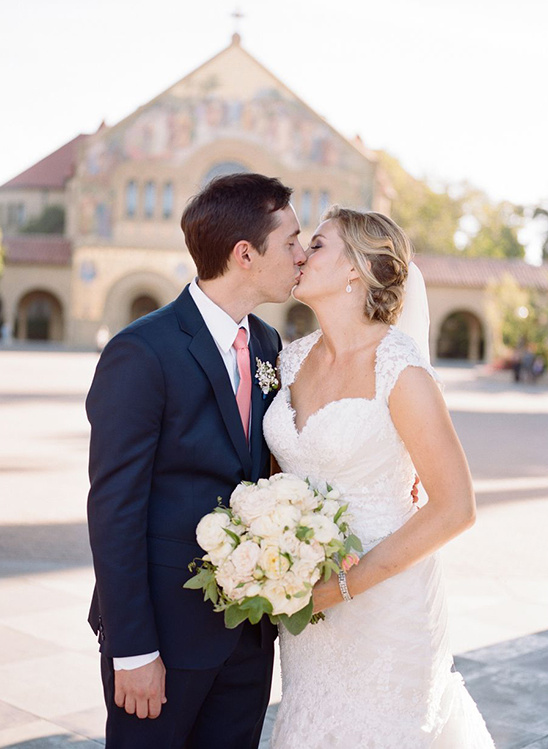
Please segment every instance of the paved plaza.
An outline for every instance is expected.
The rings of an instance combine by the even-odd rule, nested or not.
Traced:
[[[43,351],[0,351],[0,649],[0,748],[35,749],[61,747],[96,748],[104,743],[104,713],[96,641],[85,621],[93,580],[85,521],[88,428],[82,404],[97,360],[97,354]],[[453,643],[457,665],[495,738],[497,749],[548,749],[548,558],[545,538],[548,525],[548,383],[513,385],[509,373],[495,373],[472,367],[444,367],[440,369],[453,419],[470,461],[478,500],[478,521],[472,530],[451,542],[442,552],[446,571]],[[266,745],[282,686],[277,672],[262,747]]]

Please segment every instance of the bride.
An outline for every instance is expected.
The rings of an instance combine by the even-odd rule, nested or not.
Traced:
[[[362,213],[334,206],[314,234],[294,297],[313,308],[321,329],[289,345],[280,355],[281,388],[264,418],[265,437],[282,471],[307,478],[320,489],[327,482],[339,490],[350,510],[353,530],[360,537],[365,551],[357,566],[314,587],[314,611],[325,611],[325,620],[309,626],[296,638],[283,629],[280,633],[283,695],[272,738],[272,749],[488,749],[494,746],[482,718],[454,668],[448,642],[446,603],[437,549],[475,522],[475,502],[468,466],[439,389],[434,372],[413,339],[394,326],[401,310],[413,247],[396,223],[378,213]],[[430,499],[419,511],[413,503],[411,493],[416,470]]]

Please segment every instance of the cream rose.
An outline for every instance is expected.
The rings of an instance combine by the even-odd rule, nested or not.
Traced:
[[[239,578],[243,579],[252,577],[261,555],[261,550],[260,546],[252,541],[247,540],[239,544],[232,553],[231,557],[231,561],[237,571]]]
[[[299,525],[311,528],[314,532],[314,539],[321,543],[327,544],[333,539],[340,539],[340,532],[338,526],[329,518],[321,514],[310,514],[302,517]]]
[[[268,579],[279,579],[287,572],[290,566],[289,560],[281,554],[279,548],[274,546],[267,546],[262,550],[259,564]]]
[[[272,491],[265,487],[248,486],[240,485],[236,489],[231,495],[230,504],[235,514],[237,514],[245,524],[249,525],[254,520],[262,516],[270,514],[276,508],[276,499]]]
[[[201,548],[208,552],[223,544],[227,541],[228,536],[224,529],[229,527],[231,522],[229,516],[224,512],[213,512],[203,517],[198,524],[196,531],[196,535],[197,541]]]

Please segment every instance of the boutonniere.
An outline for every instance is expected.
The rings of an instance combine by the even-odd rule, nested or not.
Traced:
[[[270,392],[278,389],[280,385],[279,381],[276,375],[275,369],[269,361],[263,362],[256,356],[256,370],[255,377],[263,394],[263,400],[267,395]]]

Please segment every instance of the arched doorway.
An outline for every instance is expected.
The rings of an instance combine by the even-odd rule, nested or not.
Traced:
[[[161,306],[157,300],[157,299],[149,295],[143,294],[136,297],[131,304],[130,309],[130,322],[135,320],[152,312]]]
[[[289,342],[307,335],[313,331],[318,327],[316,321],[315,316],[311,309],[305,305],[300,303],[295,303],[289,310],[287,314],[285,328],[285,339]]]
[[[444,321],[441,327],[437,343],[436,352],[438,358],[476,360],[484,359],[485,339],[482,323],[476,315],[468,311],[457,311],[450,314]]]
[[[16,338],[21,340],[50,341],[63,341],[63,311],[61,303],[56,296],[49,292],[40,290],[35,290],[24,295],[19,302],[17,310],[16,331]]]

